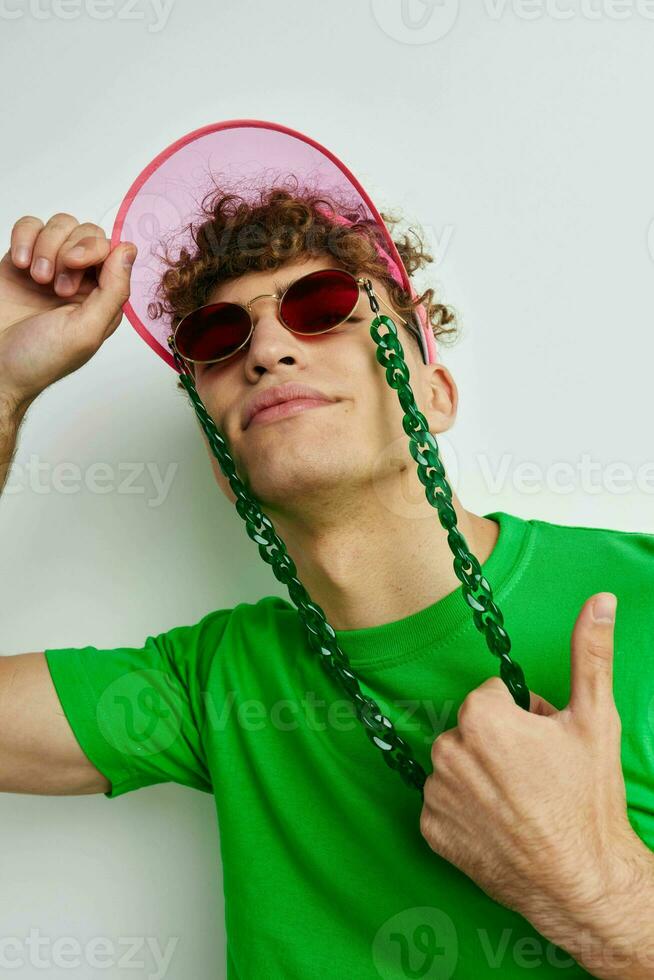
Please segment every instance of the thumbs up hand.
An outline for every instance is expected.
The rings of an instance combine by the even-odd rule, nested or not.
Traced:
[[[571,697],[562,711],[531,691],[529,713],[516,705],[504,682],[494,676],[467,695],[458,712],[457,725],[435,738],[431,752],[433,771],[425,782],[419,830],[433,851],[460,869],[494,900],[524,916],[543,935],[566,950],[597,977],[627,980],[654,975],[654,855],[634,832],[627,818],[625,785],[621,765],[621,723],[613,695],[613,639],[616,596],[600,592],[585,601],[573,629],[571,641]],[[642,962],[642,944],[646,944],[651,958]]]

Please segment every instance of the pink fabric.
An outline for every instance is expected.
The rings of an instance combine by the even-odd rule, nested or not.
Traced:
[[[120,205],[111,236],[112,248],[120,241],[130,241],[137,245],[138,253],[133,267],[131,295],[123,310],[135,329],[167,364],[177,370],[167,343],[170,327],[167,317],[152,318],[149,308],[166,266],[161,256],[165,242],[174,258],[183,246],[195,251],[188,223],[202,220],[200,204],[206,193],[220,187],[249,199],[260,189],[293,174],[300,188],[309,187],[333,194],[376,223],[384,244],[385,258],[397,279],[412,296],[416,295],[391,236],[373,202],[351,171],[330,151],[309,137],[277,123],[246,119],[219,122],[195,130],[177,140],[156,156],[138,175]],[[438,360],[435,340],[423,307],[418,307],[422,342],[429,364]]]
[[[399,267],[397,264],[379,244],[377,241],[373,240],[373,244],[378,255],[387,266],[390,275],[399,285],[403,286],[404,281]],[[323,208],[317,208],[317,210],[335,224],[352,225],[355,224],[344,216]]]
[[[373,240],[373,244],[380,259],[386,264],[390,275],[400,286],[405,287],[405,279],[397,263],[376,240]],[[352,225],[355,223],[344,216],[323,208],[318,208],[319,211],[336,224]],[[420,322],[423,334],[427,328],[426,323],[426,312],[421,304],[416,309]],[[416,296],[412,289],[412,296]]]

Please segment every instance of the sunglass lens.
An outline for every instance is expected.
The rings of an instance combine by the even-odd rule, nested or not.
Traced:
[[[348,273],[337,270],[322,270],[309,274],[296,281],[287,291],[282,302],[281,313],[283,320],[291,330],[303,334],[321,333],[342,322],[351,314],[358,302],[359,288],[354,278]]]
[[[175,344],[181,356],[194,361],[207,361],[228,356],[241,347],[249,334],[251,323],[246,310],[231,303],[217,303],[204,306],[194,311],[181,321],[175,335]]]

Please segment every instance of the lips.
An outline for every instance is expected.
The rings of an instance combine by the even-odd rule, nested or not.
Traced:
[[[283,403],[300,399],[308,399],[327,403],[335,400],[317,389],[307,385],[292,382],[282,385],[274,386],[263,390],[255,395],[245,407],[242,420],[243,430],[248,427],[253,417],[261,410]]]

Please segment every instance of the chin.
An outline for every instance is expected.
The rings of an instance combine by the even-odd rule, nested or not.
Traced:
[[[238,474],[251,492],[264,506],[265,501],[282,506],[309,493],[342,488],[344,483],[356,482],[361,465],[361,452],[357,448],[357,434],[353,426],[338,426],[326,420],[318,424],[319,412],[307,411],[287,418],[259,424],[240,431],[237,437],[228,440]],[[214,470],[219,464],[214,460]]]
[[[253,466],[248,469],[250,487],[257,496],[280,500],[303,493],[329,482],[330,472],[328,461],[324,460],[320,461],[308,459],[300,450],[290,450],[288,454],[269,459],[262,455]]]
[[[285,447],[284,453],[270,454],[263,452],[257,455],[256,462],[248,468],[248,487],[265,509],[266,502],[283,510],[301,505],[303,499],[325,493],[330,500],[343,489],[343,485],[352,485],[355,475],[348,466],[347,458],[343,454],[339,455],[337,446],[325,453],[325,446],[316,445],[315,438],[311,444],[293,444]]]

